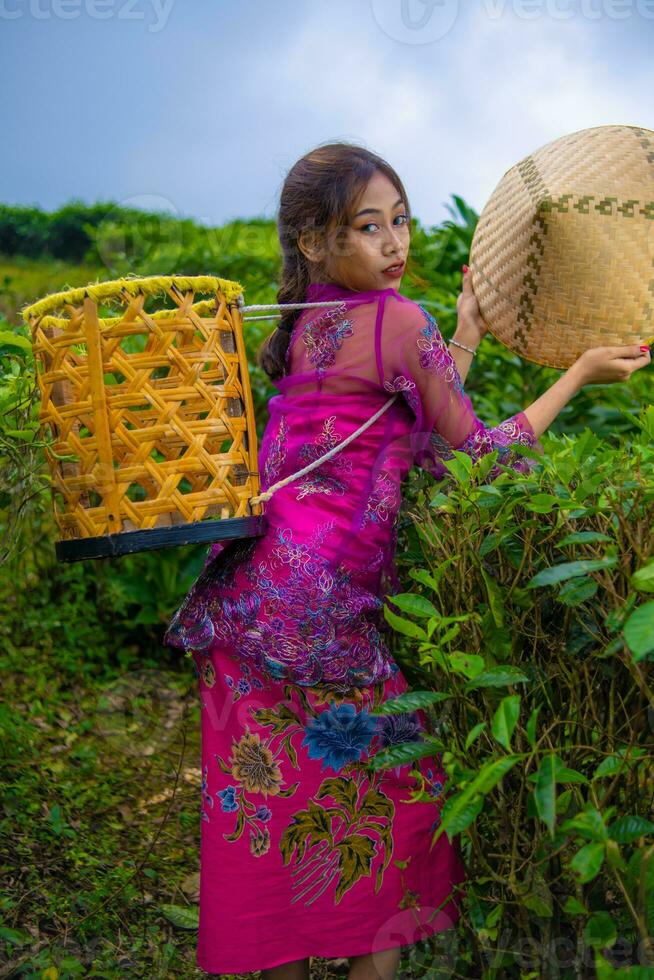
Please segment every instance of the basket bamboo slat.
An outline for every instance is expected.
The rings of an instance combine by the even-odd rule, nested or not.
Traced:
[[[652,343],[654,332],[654,132],[633,126],[611,125],[582,130],[560,138],[531,153],[505,173],[481,213],[469,253],[473,289],[490,332],[506,346],[528,360],[557,368],[568,368],[584,350],[595,346]]]
[[[51,451],[46,451],[51,477],[54,514],[62,538],[56,544],[57,558],[66,561],[110,556],[180,544],[262,534],[266,526],[261,504],[249,502],[259,491],[256,428],[239,304],[241,284],[211,276],[130,278],[99,283],[50,295],[21,311],[30,326],[41,402],[40,427],[52,435]],[[146,312],[148,298],[163,308]],[[162,307],[166,295],[173,302],[172,309]],[[117,315],[99,315],[104,305]],[[197,293],[212,296],[195,302]]]

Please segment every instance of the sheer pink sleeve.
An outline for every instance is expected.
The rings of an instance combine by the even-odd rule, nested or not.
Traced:
[[[411,433],[411,445],[414,463],[440,479],[448,472],[442,461],[453,457],[452,449],[466,452],[474,461],[495,450],[499,451],[496,463],[489,472],[485,482],[489,482],[502,472],[500,464],[526,474],[537,462],[521,454],[513,447],[528,446],[542,453],[542,448],[525,414],[521,411],[493,427],[488,427],[477,417],[470,398],[465,391],[455,362],[434,318],[418,303],[387,297],[377,348],[382,354],[383,387],[389,391],[401,391],[415,418]]]

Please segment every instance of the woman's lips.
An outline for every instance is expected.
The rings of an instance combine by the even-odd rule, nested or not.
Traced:
[[[383,270],[383,274],[387,276],[392,278],[396,278],[402,275],[404,268],[404,263],[402,262]]]

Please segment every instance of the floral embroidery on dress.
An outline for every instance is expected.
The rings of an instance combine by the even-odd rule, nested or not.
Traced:
[[[334,518],[317,526],[307,542],[294,541],[292,527],[278,527],[270,530],[271,548],[265,560],[249,561],[257,539],[237,539],[221,552],[211,573],[203,571],[173,618],[166,637],[184,649],[205,650],[217,640],[234,650],[235,658],[274,679],[285,679],[306,687],[324,683],[334,690],[346,691],[361,684],[368,685],[391,677],[396,665],[382,633],[385,629],[382,598],[359,583],[343,561],[336,566],[321,555],[322,540],[335,529]]]
[[[404,396],[407,403],[417,416],[419,414],[420,406],[419,396],[416,387],[415,382],[400,374],[391,381],[384,381],[384,388],[391,392],[400,391],[404,392]]]
[[[419,358],[420,365],[425,369],[434,370],[439,374],[459,392],[464,394],[464,387],[454,359],[438,327],[437,322],[429,312],[417,303],[427,322],[420,332],[421,336],[416,341],[420,353]]]
[[[297,482],[298,491],[297,496],[298,500],[312,493],[330,494],[335,492],[342,496],[348,488],[348,484],[336,474],[350,473],[352,468],[352,461],[341,452],[308,473]],[[336,415],[324,419],[321,431],[316,440],[303,443],[299,450],[299,458],[304,466],[321,457],[341,441],[341,437],[334,429]]]
[[[281,763],[301,773],[303,766],[298,754],[303,749],[308,759],[321,761],[320,770],[328,770],[306,808],[294,812],[277,842],[284,864],[291,864],[294,894],[291,900],[309,906],[329,887],[333,889],[335,904],[361,879],[375,874],[375,892],[379,892],[394,850],[393,827],[395,803],[384,791],[384,784],[394,779],[389,769],[370,771],[366,762],[376,751],[409,741],[420,741],[426,732],[418,711],[389,716],[374,714],[383,701],[385,684],[381,682],[370,688],[358,688],[349,692],[350,701],[338,694],[330,695],[326,709],[319,707],[327,701],[323,688],[299,689],[287,684],[283,686],[284,699],[273,707],[250,707],[250,716],[256,725],[269,731],[267,735],[251,731],[249,724],[237,742],[234,738],[229,762],[216,753],[217,768],[229,778],[226,786],[214,795],[221,805],[211,819],[227,823],[228,815],[236,814],[232,829],[222,835],[226,841],[235,842],[250,829],[249,853],[257,859],[270,852],[271,838],[267,825],[274,816],[274,809],[267,806],[267,797],[294,796],[300,781],[285,785]],[[266,803],[250,798],[255,794],[263,794]],[[395,768],[407,770],[414,764],[409,762]]]
[[[523,427],[521,420],[522,412],[489,429],[481,423],[475,427],[458,449],[465,452],[476,461],[494,450],[498,450],[498,460],[487,475],[490,481],[502,472],[499,464],[511,466],[514,471],[527,474],[537,462],[525,456],[521,458],[511,448],[516,444],[531,446],[535,443],[535,438],[532,433]]]
[[[210,688],[215,684],[216,676],[213,664],[209,656],[202,656],[199,671],[205,685]]]
[[[250,693],[253,688],[262,689],[261,681],[256,676],[251,679],[247,676],[243,676],[236,681],[230,674],[223,674],[224,678],[227,685],[232,689],[233,695],[233,702]],[[250,675],[250,669],[247,664],[243,664],[242,667],[243,674]]]
[[[396,480],[386,470],[380,470],[376,477],[374,485],[368,497],[365,510],[361,519],[361,527],[364,528],[369,521],[379,524],[387,522],[390,516],[394,518],[401,503],[399,491]]]
[[[334,364],[336,352],[341,348],[344,338],[352,335],[353,320],[343,318],[347,308],[344,304],[340,304],[337,308],[328,310],[305,324],[302,335],[304,343],[307,349],[309,361],[316,366],[318,379],[324,378],[326,368]]]
[[[512,445],[516,443],[532,446],[536,439],[521,425],[518,415],[504,421],[491,429],[478,420],[473,429],[460,446],[455,447],[435,429],[430,432],[427,446],[418,462],[436,477],[443,477],[447,471],[441,462],[454,458],[454,450],[466,453],[473,461],[477,461],[494,450],[498,450],[498,458],[496,463],[491,469],[485,479],[491,481],[502,472],[499,464],[511,466],[514,471],[527,474],[535,462],[527,457],[520,458],[512,449]]]
[[[287,422],[286,415],[282,413],[276,434],[272,437],[263,467],[261,484],[263,489],[268,489],[278,478],[287,453]]]
[[[201,795],[202,799],[201,814],[202,819],[208,822],[210,821],[209,815],[207,811],[213,809],[214,804],[214,800],[208,789],[208,766],[205,764],[201,782]]]
[[[222,834],[225,840],[233,842],[239,839],[247,827],[250,832],[249,846],[251,855],[258,858],[270,851],[270,832],[266,825],[273,817],[273,811],[267,804],[250,800],[247,794],[262,794],[266,799],[270,796],[290,797],[297,791],[299,780],[288,787],[283,787],[284,780],[277,759],[283,747],[282,742],[274,754],[270,746],[275,735],[262,742],[260,733],[252,733],[246,724],[245,731],[238,741],[234,740],[229,763],[216,754],[215,759],[221,771],[228,774],[233,781],[215,794],[221,805],[221,812],[226,814],[237,813],[236,825],[232,833]],[[203,809],[203,819],[210,820],[207,811]],[[203,785],[203,800],[206,795],[206,781]]]

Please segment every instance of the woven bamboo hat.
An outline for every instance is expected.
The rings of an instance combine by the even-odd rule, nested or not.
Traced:
[[[578,131],[555,140],[522,159],[503,176],[480,215],[470,251],[472,284],[482,315],[492,334],[510,349],[531,362],[566,369],[587,349],[595,346],[652,343],[654,332],[654,131],[623,125],[608,125]]]

